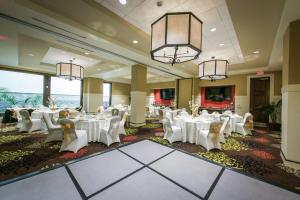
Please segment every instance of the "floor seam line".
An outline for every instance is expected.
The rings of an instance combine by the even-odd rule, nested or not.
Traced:
[[[216,186],[219,181],[225,170],[225,168],[223,167],[216,178],[206,194],[204,198],[204,200],[207,200],[209,198]]]
[[[101,189],[92,194],[88,196],[87,195],[87,199],[89,199],[94,196],[95,196],[100,193],[108,189],[114,185],[129,177],[147,167],[145,166],[143,166],[141,167],[136,170],[132,172],[117,180]]]
[[[192,191],[186,187],[178,183],[172,179],[161,173],[154,169],[149,166],[147,166],[147,168],[153,171],[164,178],[168,180],[174,184],[178,186],[186,191],[190,193],[198,198],[202,199],[203,200],[204,198]]]
[[[66,165],[63,166],[65,167],[68,174],[76,188],[80,195],[83,200],[86,200],[87,198],[87,197],[84,192],[77,180],[71,171],[71,169]]]

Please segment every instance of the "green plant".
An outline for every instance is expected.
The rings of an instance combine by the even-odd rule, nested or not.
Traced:
[[[31,96],[30,101],[31,105],[34,107],[38,106],[38,105],[42,104],[42,96],[40,95],[36,95],[32,97]]]
[[[278,112],[279,113],[281,112],[281,108],[282,100],[279,100],[277,103],[273,102],[272,102],[269,104],[267,104],[261,107],[261,111],[265,114],[268,114],[266,115],[270,116],[272,123],[277,123]]]
[[[15,96],[14,96],[10,94],[9,95],[9,90],[5,89],[7,88],[2,88],[1,86],[0,91],[0,102],[4,102],[10,105],[11,107],[11,105],[15,105],[17,104],[17,100],[16,100]]]
[[[31,99],[31,97],[27,97],[24,101],[24,107],[29,104],[29,103]]]

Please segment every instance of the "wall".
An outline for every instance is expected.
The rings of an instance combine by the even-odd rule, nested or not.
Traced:
[[[201,92],[200,88],[203,87],[211,86],[234,85],[235,87],[235,95],[236,93],[235,102],[235,108],[236,112],[242,115],[246,112],[249,112],[250,100],[250,77],[255,76],[255,74],[244,74],[242,75],[230,75],[229,78],[222,80],[218,80],[214,82],[197,79],[195,79],[195,85],[194,89],[195,101],[199,103],[201,106]],[[282,77],[282,73],[281,71],[278,71],[274,72],[266,72],[265,76],[270,76],[271,78],[270,82],[271,86],[270,89],[272,89],[272,94],[274,95],[270,95],[270,101],[278,101],[281,97]]]
[[[122,83],[112,82],[112,105],[122,104],[127,105],[129,105],[129,101],[131,86],[130,84],[126,84]]]
[[[169,82],[165,82],[153,83],[149,83],[146,85],[147,91],[146,105],[148,106],[154,103],[154,89],[172,88],[176,88],[176,81],[171,81]],[[175,92],[176,94],[176,91]]]

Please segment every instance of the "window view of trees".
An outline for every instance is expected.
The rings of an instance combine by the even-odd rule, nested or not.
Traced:
[[[23,73],[6,71],[0,70],[0,75],[1,79],[0,86],[0,112],[4,112],[7,108],[16,107],[38,107],[42,105],[43,99],[43,75],[38,75]]]
[[[51,77],[51,98],[55,103],[56,107],[76,107],[80,106],[81,82],[82,81],[77,80],[73,80],[71,81],[60,78],[55,77]]]

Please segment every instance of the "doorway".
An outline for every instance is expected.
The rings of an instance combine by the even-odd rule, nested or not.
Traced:
[[[257,122],[264,123],[268,123],[269,121],[269,116],[261,111],[261,107],[267,104],[269,104],[270,100],[270,77],[260,77],[256,78],[251,78],[250,81],[250,113],[252,113],[254,118],[254,121]]]

